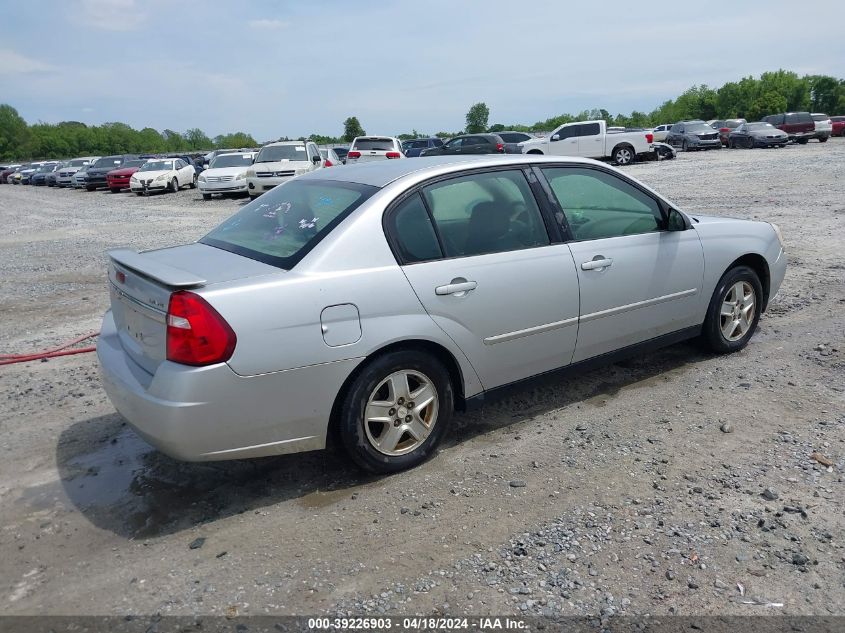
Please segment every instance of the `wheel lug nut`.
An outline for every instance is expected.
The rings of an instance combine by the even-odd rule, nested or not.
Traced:
[[[394,421],[394,425],[395,427],[399,427],[401,423],[402,422],[398,419],[395,419]]]
[[[407,415],[405,418],[405,422],[410,423],[412,421],[412,417],[411,415]]]
[[[415,406],[414,402],[409,402],[407,405],[408,408],[413,408]]]
[[[399,405],[403,405],[405,401],[403,397],[399,397],[398,399],[398,403]]]
[[[391,408],[389,411],[389,415],[391,416],[395,415],[396,411],[396,409],[395,408]]]

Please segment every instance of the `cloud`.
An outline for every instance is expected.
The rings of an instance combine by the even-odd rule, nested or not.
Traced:
[[[81,12],[74,12],[76,19],[85,25],[104,30],[115,31],[129,31],[137,29],[147,18],[147,13],[136,4],[136,0],[81,0]]]
[[[248,25],[252,28],[257,29],[281,29],[289,27],[289,22],[283,20],[273,19],[256,19],[248,21]]]
[[[42,73],[54,71],[55,67],[35,59],[29,58],[21,54],[9,49],[0,49],[0,75],[27,74]]]

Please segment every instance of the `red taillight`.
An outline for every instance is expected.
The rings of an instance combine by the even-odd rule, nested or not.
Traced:
[[[732,130],[730,128],[724,127],[723,128],[719,128],[719,131],[723,133],[728,133]]]
[[[166,344],[168,360],[187,365],[200,366],[224,362],[230,358],[235,348],[237,340],[235,333],[218,312],[201,297],[189,291],[179,291],[171,294],[167,315],[167,329]]]
[[[646,133],[645,138],[646,136],[647,143],[651,144],[652,143],[654,142],[654,137],[653,133]]]
[[[386,153],[386,158],[391,159],[397,159],[401,157],[401,156],[400,152],[390,151]]]
[[[325,167],[329,167],[333,166],[333,164],[330,160],[326,159],[325,158],[324,165]]]
[[[503,153],[504,151],[504,145],[501,143],[497,143],[496,147],[496,151],[500,153]]]
[[[356,159],[361,157],[361,153],[358,151],[349,151],[347,155],[347,158],[351,158]]]

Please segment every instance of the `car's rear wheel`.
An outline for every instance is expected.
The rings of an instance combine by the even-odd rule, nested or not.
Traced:
[[[86,186],[86,190],[90,192],[94,191],[96,188],[97,187],[90,186]]]
[[[823,136],[818,139],[820,143],[823,143],[827,141],[828,139],[828,137],[827,136]]]
[[[418,465],[433,453],[448,427],[454,407],[454,392],[448,372],[441,362],[427,353],[410,350],[400,350],[385,354],[368,363],[357,375],[340,402],[339,427],[342,443],[353,461],[367,471],[381,473],[393,473]]]
[[[746,148],[749,149],[753,149],[754,147],[754,138],[749,136],[746,141]]]
[[[145,194],[141,191],[137,191],[139,192],[135,192],[136,196],[142,196]]]
[[[622,166],[631,164],[634,160],[635,156],[633,149],[628,146],[621,146],[614,149],[612,155],[612,159],[617,165]]]
[[[798,143],[804,145],[802,144],[807,144],[809,139],[803,138],[805,139],[800,139],[799,138]]]
[[[111,187],[110,190],[113,193],[120,193],[121,189],[116,187]]]
[[[536,155],[541,155],[544,153],[540,150],[535,150],[537,149],[533,150],[529,150],[527,153],[527,154]]]
[[[179,186],[178,181],[176,177],[174,177],[170,183],[170,187],[171,191],[175,193],[179,191]]]
[[[762,286],[758,276],[752,269],[746,266],[738,266],[725,273],[717,285],[712,297],[702,331],[703,340],[712,351],[719,353],[728,353],[738,351],[747,345],[757,326],[762,308]]]

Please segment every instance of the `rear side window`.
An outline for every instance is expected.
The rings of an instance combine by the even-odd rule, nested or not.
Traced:
[[[375,187],[349,182],[294,179],[278,186],[247,205],[200,240],[200,242],[285,269],[291,268],[349,214],[377,191]]]
[[[827,115],[823,114],[816,114],[811,116],[814,121],[825,121],[829,118]]]
[[[389,138],[379,138],[375,139],[357,139],[354,144],[354,149],[359,150],[374,150],[389,151],[393,149],[393,140]]]
[[[391,214],[388,219],[388,230],[393,236],[401,258],[404,263],[412,263],[442,258],[442,253],[429,217],[421,198],[419,194],[414,194],[398,206]]]
[[[807,113],[790,113],[785,115],[785,123],[789,124],[804,123],[809,123],[813,121],[812,117]]]
[[[538,207],[525,177],[520,170],[507,170],[468,175],[434,184],[425,188],[423,194],[434,221],[447,257],[469,256],[530,248],[549,244],[549,239]]]
[[[594,136],[600,134],[600,127],[599,123],[587,123],[579,126],[580,130],[579,131],[579,136]]]

